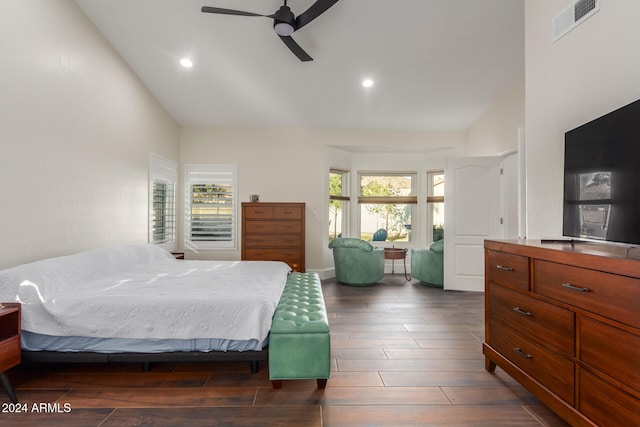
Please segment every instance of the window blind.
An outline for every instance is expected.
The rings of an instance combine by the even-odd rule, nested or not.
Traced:
[[[186,202],[186,221],[187,225],[185,234],[188,246],[194,248],[210,249],[221,248],[236,248],[235,234],[236,204],[236,165],[187,165],[186,170],[187,175]]]
[[[159,245],[168,250],[176,250],[176,193],[177,171],[177,162],[152,153],[149,159],[149,197],[148,242],[154,244]]]

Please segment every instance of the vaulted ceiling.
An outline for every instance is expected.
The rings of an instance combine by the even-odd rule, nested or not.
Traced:
[[[524,71],[524,0],[341,0],[315,20],[293,34],[293,38],[315,60],[303,63],[286,47],[274,32],[272,20],[268,18],[201,13],[201,6],[235,9],[267,15],[274,13],[284,2],[279,0],[75,0],[149,89],[179,124],[187,126],[298,127],[434,130],[463,130],[470,126],[501,92]],[[289,0],[288,5],[296,16],[304,12],[315,0]],[[189,58],[194,65],[188,69],[179,64],[182,58]],[[366,88],[360,83],[366,78],[373,79],[373,86]]]

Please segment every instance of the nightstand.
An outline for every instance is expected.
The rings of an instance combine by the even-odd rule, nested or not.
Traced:
[[[17,403],[17,399],[5,371],[21,363],[21,342],[20,338],[21,324],[21,307],[20,303],[0,303],[0,379],[9,397],[13,403]]]

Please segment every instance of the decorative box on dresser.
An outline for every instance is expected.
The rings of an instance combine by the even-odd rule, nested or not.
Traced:
[[[296,272],[305,272],[305,203],[298,203],[242,202],[242,239],[241,256],[242,260],[274,260],[286,262]]]
[[[626,426],[640,426],[640,260],[628,258],[628,248],[590,243],[545,243],[538,241],[485,241],[485,342],[483,346],[487,371],[494,371],[498,365],[571,425]]]
[[[10,399],[13,403],[17,403],[17,399],[8,378],[4,372],[5,371],[21,363],[21,303],[0,303],[0,379]]]

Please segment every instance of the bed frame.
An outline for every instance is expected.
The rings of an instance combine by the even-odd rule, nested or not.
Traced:
[[[271,352],[270,378],[274,388],[281,388],[283,380],[316,379],[320,389],[324,389],[330,374],[330,343],[329,324],[320,279],[317,273],[305,273],[293,272],[289,276],[273,318],[270,333],[271,345],[263,347],[261,351],[231,351],[142,353],[130,352],[105,353],[89,352],[22,351],[22,359],[27,362],[46,363],[142,363],[144,371],[148,371],[152,362],[200,362],[249,361],[251,373],[258,373],[260,362],[268,360]]]
[[[231,362],[246,361],[250,362],[251,373],[258,373],[260,362],[268,360],[268,348],[264,347],[261,351],[246,351],[240,352],[236,351],[186,352],[144,353],[112,353],[78,352],[34,351],[22,350],[22,361],[36,363],[142,363],[144,371],[148,371],[151,363],[172,362]]]

